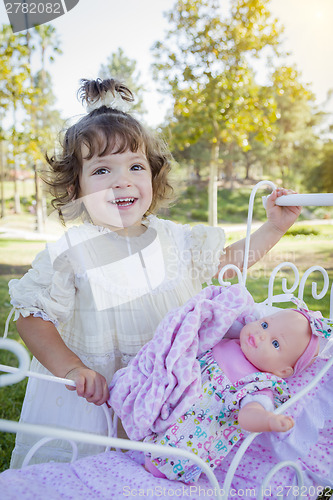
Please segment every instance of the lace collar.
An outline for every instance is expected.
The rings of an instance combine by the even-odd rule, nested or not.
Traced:
[[[118,234],[118,232],[111,229],[107,227],[101,226],[96,225],[88,221],[84,221],[83,225],[86,229],[91,230],[97,231],[101,234],[108,234],[113,235],[115,239],[126,239],[129,237],[122,235]],[[147,218],[142,221],[142,225],[146,227],[148,229],[155,226],[157,220],[158,220],[156,216],[154,215],[148,215]],[[130,238],[139,238],[146,234],[146,231],[145,231],[137,236],[133,236]]]

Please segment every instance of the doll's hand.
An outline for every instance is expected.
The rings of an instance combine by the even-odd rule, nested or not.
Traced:
[[[301,212],[301,207],[297,206],[280,206],[275,204],[276,199],[281,196],[291,194],[295,194],[295,191],[289,190],[282,188],[277,188],[267,199],[267,204],[266,209],[268,221],[279,231],[283,234],[292,226],[300,214]]]
[[[72,369],[66,374],[65,378],[75,381],[76,387],[66,386],[67,389],[77,391],[78,396],[83,397],[89,402],[91,402],[98,406],[100,406],[108,400],[109,396],[109,389],[105,378],[99,373],[92,370],[85,366],[81,366]]]
[[[294,425],[294,421],[292,417],[286,415],[282,415],[272,414],[273,415],[269,417],[269,426],[271,431],[278,432],[285,432],[291,429]]]

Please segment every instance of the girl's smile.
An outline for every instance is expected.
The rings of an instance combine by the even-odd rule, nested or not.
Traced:
[[[112,204],[117,205],[121,210],[121,208],[125,208],[129,206],[132,206],[134,202],[135,204],[136,198],[118,198],[114,200],[111,201]]]
[[[113,229],[126,228],[141,225],[142,219],[152,203],[152,178],[150,166],[145,154],[141,151],[134,152],[127,150],[122,153],[111,153],[104,156],[94,156],[88,160],[87,155],[88,151],[83,151],[83,162],[80,180],[80,196],[93,223],[99,225]]]

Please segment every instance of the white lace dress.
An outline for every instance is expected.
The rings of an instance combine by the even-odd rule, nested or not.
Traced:
[[[167,312],[183,304],[191,297],[200,291],[202,283],[209,281],[216,272],[225,241],[223,229],[199,225],[192,228],[149,216],[145,224],[148,228],[143,235],[132,238],[121,237],[112,231],[86,223],[72,228],[57,242],[48,244],[45,250],[38,254],[27,274],[19,280],[12,280],[9,284],[11,301],[16,310],[16,317],[32,315],[54,322],[67,346],[76,353],[85,364],[104,375],[109,383],[116,369],[126,365],[144,344],[151,339],[158,324]],[[101,408],[87,402],[60,384],[30,378],[21,414],[22,421],[106,434],[107,430],[105,417]],[[65,461],[71,459],[71,450],[68,444],[56,439],[40,449],[32,462]],[[27,452],[38,438],[29,434],[18,433],[10,467],[19,468]],[[79,444],[79,457],[94,454],[104,450],[98,446]],[[34,358],[31,365],[32,372],[50,373]]]

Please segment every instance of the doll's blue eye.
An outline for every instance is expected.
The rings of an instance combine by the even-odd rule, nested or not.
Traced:
[[[268,323],[266,322],[262,322],[261,325],[263,329],[267,329],[268,327]]]
[[[278,341],[277,340],[273,340],[272,343],[272,345],[275,347],[273,348],[279,349],[280,346]]]

